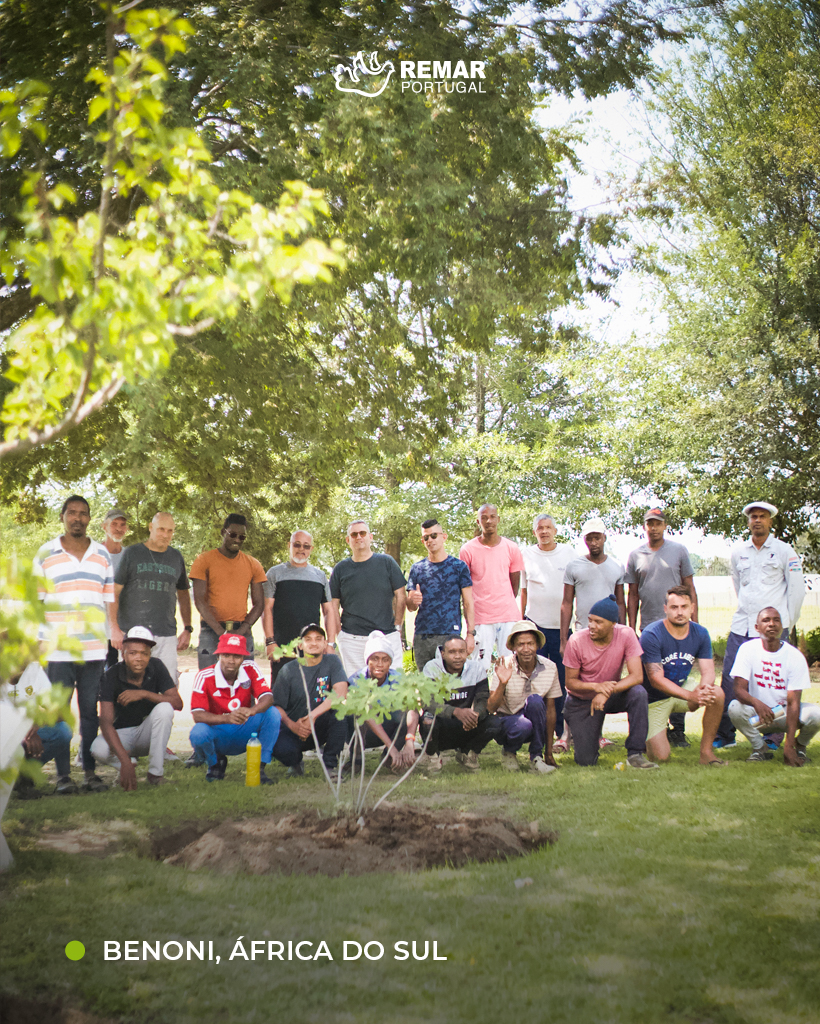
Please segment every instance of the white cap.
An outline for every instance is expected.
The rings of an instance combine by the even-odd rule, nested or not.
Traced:
[[[152,632],[148,628],[140,626],[133,626],[126,634],[123,639],[123,643],[132,640],[136,640],[147,643],[152,647],[156,645],[156,641]]]
[[[382,631],[376,630],[370,633],[367,639],[364,650],[364,659],[366,663],[372,655],[378,653],[383,653],[389,655],[392,661],[394,652],[385,635]]]
[[[601,518],[596,517],[588,520],[583,526],[581,532],[581,536],[585,538],[588,534],[595,533],[600,533],[606,535],[607,529],[605,524]]]
[[[757,508],[763,509],[773,516],[777,514],[778,508],[769,503],[764,501],[756,501],[746,505],[743,509],[743,515],[748,516],[752,509]]]

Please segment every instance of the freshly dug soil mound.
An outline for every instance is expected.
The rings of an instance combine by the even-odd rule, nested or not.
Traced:
[[[522,829],[505,820],[449,811],[428,812],[410,806],[384,806],[358,820],[348,817],[317,818],[314,812],[277,818],[259,818],[223,823],[164,860],[168,864],[181,865],[191,870],[209,869],[224,874],[244,872],[251,874],[279,873],[338,876],[379,872],[416,871],[442,865],[461,866],[470,861],[484,862],[521,856],[555,841],[555,833],[539,831],[536,821]]]

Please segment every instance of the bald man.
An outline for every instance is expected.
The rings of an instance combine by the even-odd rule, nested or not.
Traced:
[[[170,546],[176,526],[173,518],[169,513],[159,512],[152,518],[147,541],[129,546],[124,551],[115,575],[115,605],[118,628],[112,631],[112,644],[119,650],[122,646],[123,635],[136,625],[150,629],[156,642],[151,655],[165,665],[175,686],[178,678],[177,653],[190,647],[192,632],[189,582],[182,553]],[[176,607],[178,603],[183,625],[181,632],[177,635]]]
[[[278,653],[280,648],[300,636],[306,625],[320,623],[320,612],[324,619],[327,640],[325,654],[336,654],[336,639],[339,629],[338,618],[332,604],[328,579],[324,572],[309,563],[314,544],[312,536],[305,530],[296,530],[290,536],[288,561],[273,566],[266,573],[262,619],[267,655],[271,662],[271,683],[274,683],[281,668],[294,658],[282,658]]]

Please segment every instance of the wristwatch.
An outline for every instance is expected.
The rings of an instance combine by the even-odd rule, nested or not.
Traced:
[[[184,626],[183,627],[182,632],[188,632],[192,633],[193,629],[192,625],[186,625]]]

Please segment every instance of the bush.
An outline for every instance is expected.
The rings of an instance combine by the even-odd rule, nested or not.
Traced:
[[[816,628],[806,633],[800,633],[800,648],[805,651],[806,658],[810,665],[815,662],[820,661],[820,628]]]
[[[713,657],[718,658],[722,660],[725,656],[726,649],[727,645],[728,637],[716,637],[712,639]]]

